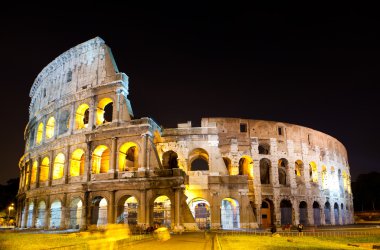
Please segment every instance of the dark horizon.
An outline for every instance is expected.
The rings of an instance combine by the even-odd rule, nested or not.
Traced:
[[[379,112],[376,104],[379,93],[377,68],[380,51],[379,45],[378,16],[369,6],[346,6],[342,8],[333,8],[281,5],[269,8],[249,8],[245,6],[189,6],[185,8],[172,6],[151,6],[144,8],[126,5],[109,5],[93,4],[89,6],[73,5],[56,7],[15,4],[15,6],[4,7],[4,14],[0,18],[3,24],[1,44],[3,49],[3,59],[0,66],[3,70],[2,96],[5,119],[1,126],[3,164],[0,169],[0,183],[5,183],[8,179],[18,177],[18,162],[24,150],[23,132],[28,120],[29,92],[34,80],[44,67],[65,51],[96,36],[101,37],[112,50],[119,70],[129,75],[129,97],[136,118],[150,117],[164,127],[176,127],[177,123],[192,121],[193,126],[200,125],[200,117],[233,117],[250,119],[279,121],[305,126],[333,136],[346,146],[353,181],[360,174],[379,170],[377,149],[380,138],[377,127]]]

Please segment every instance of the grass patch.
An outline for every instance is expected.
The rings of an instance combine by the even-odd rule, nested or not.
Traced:
[[[380,236],[376,236],[350,237],[335,237],[337,238],[329,237],[319,237],[321,238],[307,236],[301,237],[279,237],[247,235],[239,235],[235,236],[224,236],[220,237],[220,241],[223,250],[234,249],[306,249],[369,249],[365,247],[357,247],[348,245],[349,243],[353,244],[358,243],[375,243],[379,244],[380,240]]]

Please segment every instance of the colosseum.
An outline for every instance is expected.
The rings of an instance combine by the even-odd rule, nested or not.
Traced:
[[[339,225],[353,223],[353,207],[348,158],[344,145],[331,136],[306,127],[281,122],[232,118],[202,118],[200,127],[192,127],[191,122],[181,123],[175,128],[163,128],[150,118],[134,118],[131,104],[128,98],[129,84],[127,75],[119,72],[110,49],[101,38],[97,37],[74,47],[60,55],[44,68],[36,78],[30,92],[29,121],[24,131],[25,151],[19,162],[20,176],[17,210],[17,224],[18,228],[63,229],[87,229],[91,226],[101,226],[113,223],[127,224],[132,227],[165,226],[175,230],[234,229],[265,228],[272,224]]]

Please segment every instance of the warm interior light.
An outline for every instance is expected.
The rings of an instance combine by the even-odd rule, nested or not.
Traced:
[[[46,138],[49,139],[53,137],[54,136],[55,122],[55,121],[54,117],[50,117],[47,123],[46,128]]]
[[[87,104],[81,104],[78,108],[75,115],[75,129],[77,130],[85,128],[87,128],[89,120],[89,105]]]
[[[94,151],[93,153],[92,172],[95,174],[103,173],[107,173],[109,169],[109,165],[110,151],[107,146],[103,145],[99,145]]]
[[[138,166],[138,148],[136,143],[130,142],[128,142],[123,144],[120,148],[119,153],[119,171],[133,171],[137,170]]]
[[[43,135],[44,127],[43,123],[42,122],[40,123],[39,124],[37,132],[36,143],[37,145],[41,143]]]
[[[54,161],[53,170],[53,178],[54,180],[62,178],[63,176],[64,169],[65,157],[62,153],[59,153],[56,157]]]
[[[72,154],[70,168],[70,176],[79,176],[84,174],[84,165],[85,161],[84,152],[82,149],[76,149]]]

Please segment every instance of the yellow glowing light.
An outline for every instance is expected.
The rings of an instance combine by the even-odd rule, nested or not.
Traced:
[[[104,99],[100,100],[96,111],[96,125],[100,125],[104,123],[105,119],[104,118],[105,108],[108,104],[113,103],[112,99],[108,98],[102,98]]]
[[[76,149],[72,154],[70,168],[70,176],[79,176],[84,174],[84,165],[85,161],[84,154],[84,150],[80,149]]]
[[[317,167],[316,163],[312,161],[312,162],[309,163],[312,175],[311,178],[312,182],[313,182],[317,183],[318,181],[318,174]]]
[[[42,161],[40,168],[40,181],[44,181],[48,180],[49,172],[49,162],[50,162],[48,157],[45,157]]]
[[[32,167],[31,178],[31,182],[32,184],[36,182],[37,175],[37,171],[38,163],[37,161],[34,161]]]
[[[119,171],[130,171],[137,170],[138,166],[138,148],[136,143],[130,142],[128,142],[123,144],[120,148],[119,153]]]
[[[94,151],[92,156],[93,160],[92,165],[92,172],[95,174],[103,173],[107,173],[109,169],[110,151],[107,146],[103,145],[99,145]]]
[[[167,196],[163,195],[158,197],[157,197],[154,202],[157,203],[162,203],[160,202],[164,203],[169,202],[170,204],[170,200]]]
[[[296,174],[297,176],[301,176],[301,174],[303,170],[303,162],[301,160],[297,160],[295,163],[295,168]]]
[[[106,207],[107,205],[107,200],[104,198],[102,198],[99,204],[99,207]]]
[[[49,139],[53,137],[54,135],[55,121],[54,117],[50,117],[47,123],[46,128],[46,138]]]
[[[77,130],[85,128],[87,128],[88,124],[89,116],[89,105],[87,104],[81,104],[78,108],[75,115],[75,129]]]
[[[243,168],[242,169],[242,174],[244,175],[248,175],[248,179],[253,179],[254,176],[253,171],[254,167],[253,165],[253,161],[251,157],[250,156],[244,155],[239,162],[239,167]]]
[[[59,179],[63,177],[64,166],[65,160],[65,156],[61,153],[59,153],[56,157],[54,161],[53,170],[53,179]]]
[[[43,135],[44,128],[44,124],[41,122],[38,127],[37,133],[36,142],[37,145],[41,143]]]
[[[138,203],[137,199],[133,196],[130,197],[125,201],[124,206],[128,204],[134,203],[134,204]]]
[[[232,206],[234,208],[238,207],[239,206],[238,202],[234,199],[230,198],[226,198],[222,199],[225,200],[229,202]]]

